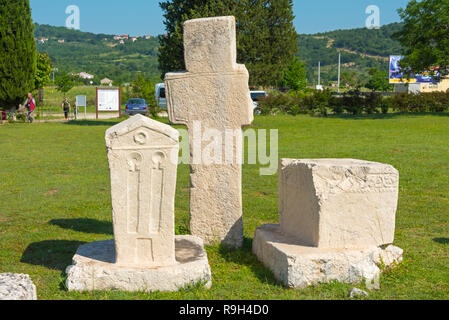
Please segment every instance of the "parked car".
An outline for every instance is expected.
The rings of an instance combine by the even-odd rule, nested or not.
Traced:
[[[129,99],[126,105],[126,110],[125,112],[130,115],[142,114],[146,114],[149,112],[149,108],[145,100],[144,99],[140,99],[132,98],[134,99]]]
[[[155,86],[155,96],[157,104],[161,109],[165,109],[166,111],[167,107],[166,92],[165,85],[164,83],[160,83]]]
[[[254,112],[257,114],[260,114],[260,112],[257,112],[257,108],[259,107],[259,101],[266,99],[268,96],[267,92],[263,91],[251,91],[250,94],[251,94],[251,98],[253,101],[254,108]]]

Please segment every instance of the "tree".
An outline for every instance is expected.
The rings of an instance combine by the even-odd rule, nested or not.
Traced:
[[[75,84],[71,75],[67,74],[65,74],[63,75],[57,79],[55,83],[57,87],[57,90],[64,94],[64,97],[66,97],[66,94],[73,88]]]
[[[131,98],[140,98],[144,99],[150,104],[154,104],[156,103],[155,98],[155,87],[151,79],[149,78],[145,78],[143,74],[141,73],[140,72],[132,82],[131,85]]]
[[[37,64],[35,78],[35,88],[38,89],[43,88],[46,84],[50,82],[50,76],[52,71],[51,60],[48,54],[42,53],[38,53],[37,56]]]
[[[183,38],[184,29],[183,25],[185,21],[192,19],[204,17],[212,17],[218,15],[229,15],[233,14],[232,6],[236,0],[211,1],[203,0],[168,0],[159,4],[164,12],[164,25],[168,34],[159,36],[160,47],[159,52],[159,67],[162,72],[162,79],[166,73],[172,71],[180,71],[185,70]]]
[[[399,9],[398,12],[404,23],[403,29],[393,36],[398,39],[404,49],[405,59],[401,60],[401,66],[404,68],[411,68],[415,74],[430,70],[434,67],[439,66],[442,75],[447,75],[449,68],[449,0],[423,0],[421,1],[411,0],[405,9]]]
[[[155,87],[153,81],[149,78],[147,78],[140,72],[131,84],[131,90],[129,98],[140,98],[145,99],[148,105],[153,116],[157,117],[158,112],[159,114],[159,109],[156,102],[155,93]]]
[[[343,71],[341,74],[341,83],[348,86],[355,88],[357,88],[361,86],[362,85],[362,81],[359,74],[357,72],[353,71]]]
[[[31,12],[29,0],[0,0],[0,106],[10,109],[16,108],[19,104],[25,100],[27,93],[33,90],[35,86],[36,54],[36,45],[33,32],[34,28],[31,16]]]
[[[246,65],[249,71],[251,84],[261,86],[277,85],[282,78],[283,73],[290,64],[292,59],[297,52],[298,44],[297,34],[293,25],[293,0],[207,0],[170,0],[160,3],[164,16],[167,35],[160,36],[159,63],[163,78],[166,72],[185,70],[183,40],[183,24],[186,20],[203,17],[235,15],[237,23],[237,37],[238,61]]]
[[[393,88],[393,86],[389,84],[389,76],[388,71],[384,71],[377,68],[371,68],[369,71],[370,78],[367,84],[366,83],[366,88],[370,89],[374,91],[391,91]]]
[[[304,90],[307,86],[306,72],[305,63],[298,58],[295,58],[292,62],[288,69],[285,71],[283,80],[286,86],[295,91]]]

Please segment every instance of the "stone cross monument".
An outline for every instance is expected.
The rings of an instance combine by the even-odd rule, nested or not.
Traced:
[[[241,155],[237,140],[241,135],[242,126],[250,125],[253,120],[253,106],[248,85],[249,75],[245,66],[237,64],[235,17],[224,17],[206,18],[187,21],[184,26],[185,61],[187,72],[167,74],[165,79],[169,116],[171,123],[186,125],[189,131],[191,156],[190,226],[192,235],[200,237],[208,244],[219,242],[230,247],[241,247],[243,240],[242,202],[241,187]],[[204,136],[209,129],[218,132],[223,138],[220,142],[222,158],[221,163],[205,163],[204,158],[207,147],[210,143]],[[226,143],[225,137],[231,131],[234,135],[231,149]]]

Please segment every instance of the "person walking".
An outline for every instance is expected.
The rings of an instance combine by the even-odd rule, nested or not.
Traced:
[[[65,98],[64,99],[64,100],[62,104],[62,107],[64,112],[65,120],[68,120],[70,109],[71,106],[69,102],[67,97]]]
[[[34,98],[33,97],[32,93],[28,93],[28,96],[26,102],[25,101],[25,106],[27,110],[27,120],[30,122],[28,123],[33,123],[34,121],[34,114],[36,107],[36,102]]]

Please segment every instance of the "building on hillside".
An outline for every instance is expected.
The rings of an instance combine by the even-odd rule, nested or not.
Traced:
[[[118,36],[114,36],[114,40],[127,40],[129,39],[129,35],[116,35]]]
[[[59,41],[58,39],[58,43],[63,44],[61,43],[65,43],[65,40],[64,39],[60,39]]]
[[[88,80],[94,79],[94,75],[89,74],[85,72],[82,72],[78,74],[79,77],[83,79],[90,79]]]
[[[446,92],[449,88],[449,78],[443,78],[440,82],[435,84],[429,83],[423,83],[401,84],[395,84],[395,92],[398,93],[419,93],[442,92]]]
[[[138,37],[133,37],[130,39],[134,42],[138,40]]]
[[[48,42],[49,39],[47,38],[39,38],[37,39],[38,43],[42,44],[46,44],[44,43]]]
[[[143,37],[147,40],[151,39],[153,37],[150,35],[146,35]]]
[[[100,81],[101,85],[112,85],[113,81],[113,80],[106,78],[105,78]]]

